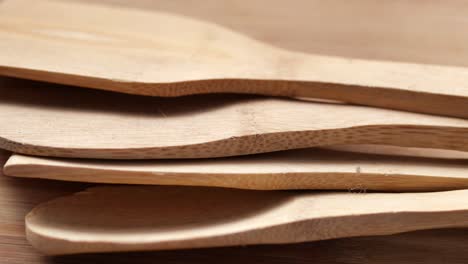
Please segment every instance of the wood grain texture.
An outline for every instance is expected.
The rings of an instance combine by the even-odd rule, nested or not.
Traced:
[[[63,195],[70,194],[74,192],[82,190],[90,185],[89,184],[57,182],[51,181],[13,179],[9,177],[4,177],[0,169],[0,263],[5,264],[38,263],[55,263],[51,260],[45,259],[33,249],[25,239],[24,217],[35,205]],[[0,164],[2,167],[11,153],[1,150],[0,153]]]
[[[0,44],[0,73],[11,76],[143,95],[164,96],[176,96],[206,93],[249,93],[295,97],[329,99],[358,104],[418,112],[468,118],[468,68],[363,60],[289,52],[248,38],[216,25],[164,13],[48,0],[31,2],[24,0],[6,0],[0,6],[0,35],[3,40]]]
[[[468,152],[457,151],[449,150],[435,149],[425,148],[413,148],[393,146],[375,145],[369,145],[363,144],[361,145],[345,145],[329,146],[325,147],[326,149],[340,151],[356,153],[374,154],[381,155],[387,155],[405,157],[433,158],[438,159],[461,159],[465,160],[468,159]]]
[[[344,144],[373,144],[468,151],[468,120],[441,117],[352,105],[310,102],[250,95],[203,95],[172,98],[144,97],[87,89],[68,89],[59,85],[11,79],[2,79],[3,85],[0,89],[0,122],[4,124],[0,129],[0,147],[12,151],[25,154],[46,156],[124,159],[221,157],[310,147]]]
[[[18,155],[13,155],[4,166],[4,173],[11,176],[100,183],[202,186],[266,190],[302,189],[341,190],[356,192],[377,191],[432,191],[451,190],[468,188],[468,171],[467,160],[443,160],[351,153],[317,149],[299,150],[221,159],[187,160],[116,161],[100,160],[57,159]]]
[[[467,232],[463,229],[453,229],[449,230],[435,230],[421,231],[389,236],[372,236],[374,237],[340,239],[290,245],[249,246],[239,247],[177,251],[163,251],[116,254],[94,254],[67,256],[52,258],[59,264],[78,263],[97,261],[119,263],[132,263],[136,260],[140,263],[152,263],[159,261],[173,263],[217,263],[221,260],[225,263],[315,263],[353,264],[360,263],[387,264],[403,263],[407,264],[414,263],[466,263],[466,250]]]
[[[385,1],[363,0],[346,1],[336,0],[298,0],[282,1],[256,0],[230,0],[224,1],[204,0],[202,5],[199,1],[171,0],[105,0],[98,3],[114,3],[149,10],[162,10],[217,23],[261,40],[284,48],[313,53],[382,60],[397,60],[411,62],[468,66],[467,34],[468,20],[464,19],[468,11],[467,0],[450,0],[446,1],[430,0],[419,1],[409,0]],[[341,239],[290,245],[256,246],[158,252],[78,255],[56,258],[45,257],[34,250],[24,239],[24,215],[35,205],[51,198],[83,189],[85,184],[0,177],[0,208],[0,262],[8,264],[44,263],[51,264],[102,263],[219,263],[221,259],[225,263],[313,263],[354,264],[358,263],[389,264],[400,263],[463,264],[468,262],[468,229],[433,230],[421,231],[389,236]],[[0,156],[4,163],[7,153],[0,150]],[[86,0],[93,3],[97,0]]]
[[[34,247],[46,254],[59,255],[81,253],[155,250],[212,247],[257,244],[279,244],[371,235],[386,235],[416,230],[468,226],[468,190],[430,193],[401,193],[395,194],[371,193],[279,192],[251,191],[219,188],[142,186],[115,186],[93,188],[73,195],[56,199],[38,206],[26,216],[26,232],[28,240]]]
[[[10,264],[65,264],[88,263],[137,263],[153,263],[157,262],[166,263],[219,263],[220,259],[226,263],[305,263],[316,262],[330,264],[342,264],[371,263],[376,264],[410,263],[421,262],[433,264],[438,264],[442,262],[451,264],[466,263],[468,259],[466,248],[468,241],[468,229],[451,229],[419,231],[395,235],[350,238],[286,245],[251,246],[203,249],[107,254],[89,254],[58,257],[47,257],[33,249],[26,240],[24,236],[24,216],[36,205],[59,196],[69,194],[86,188],[87,184],[3,177],[0,171],[0,247],[1,263]],[[0,150],[1,165],[8,158],[9,153]]]

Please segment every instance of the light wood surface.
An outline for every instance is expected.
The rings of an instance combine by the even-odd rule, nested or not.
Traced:
[[[343,1],[339,0],[292,0],[288,1],[246,0],[204,0],[202,5],[199,1],[173,0],[103,0],[98,3],[125,5],[142,9],[169,12],[216,23],[260,40],[283,48],[312,53],[371,59],[468,66],[468,50],[466,46],[468,39],[468,22],[465,18],[468,11],[467,0],[425,0],[421,1],[409,0],[386,1],[364,0]],[[0,250],[1,262],[9,264],[44,263],[51,264],[104,263],[219,263],[221,259],[225,263],[313,263],[353,264],[360,263],[384,264],[407,263],[428,263],[432,264],[449,263],[468,263],[468,229],[432,230],[412,232],[398,235],[341,239],[289,245],[257,246],[136,253],[102,254],[91,254],[49,258],[32,249],[24,238],[24,215],[37,204],[57,196],[83,189],[85,184],[4,177],[0,177]],[[0,150],[0,158],[4,161],[7,153]]]
[[[105,0],[98,2],[150,11],[156,11],[185,16],[199,20],[214,23],[255,39],[286,49],[309,53],[377,60],[412,62],[427,64],[438,64],[460,66],[468,66],[468,50],[466,46],[468,39],[468,21],[463,19],[468,12],[468,6],[466,0],[425,0],[421,1],[407,0],[386,1],[366,0],[343,1],[339,0],[293,0],[287,1],[249,0],[247,5],[245,0],[230,0],[221,2],[217,0],[203,0],[203,4],[184,0]],[[86,3],[96,3],[96,0],[79,0]]]
[[[54,198],[82,190],[91,185],[80,183],[72,183],[49,181],[45,181],[30,179],[23,180],[3,176],[2,170],[0,170],[0,263],[5,264],[38,263],[54,263],[53,260],[45,258],[30,246],[25,237],[25,231],[24,220],[25,216],[33,207],[42,202],[45,202]],[[2,166],[11,154],[0,149],[0,165]]]
[[[348,152],[369,154],[388,155],[406,157],[433,158],[440,159],[468,159],[468,152],[448,150],[425,148],[414,148],[394,146],[378,145],[363,144],[361,145],[342,145],[330,146],[324,147],[325,149]]]
[[[26,216],[26,232],[28,240],[34,247],[46,254],[58,255],[91,252],[107,252],[214,247],[238,245],[292,243],[347,237],[374,235],[386,235],[424,229],[468,226],[468,190],[430,193],[399,193],[395,194],[369,193],[280,192],[252,191],[217,188],[153,186],[115,186],[93,188],[73,195],[56,199],[38,206]]]
[[[468,151],[468,120],[419,114],[361,106],[327,103],[319,103],[250,95],[202,95],[173,98],[144,97],[87,89],[69,89],[58,85],[13,79],[1,79],[4,83],[0,89],[0,123],[6,124],[0,127],[0,147],[12,151],[25,154],[44,156],[126,159],[216,157],[276,151],[281,150],[342,144],[374,144]]]
[[[2,263],[11,264],[39,263],[50,264],[106,263],[152,263],[156,262],[167,263],[219,263],[220,259],[227,263],[272,263],[297,263],[312,262],[340,264],[373,263],[373,264],[408,263],[421,262],[434,264],[445,263],[466,263],[468,259],[466,247],[468,240],[468,229],[451,229],[418,231],[396,235],[348,238],[287,245],[252,246],[187,250],[108,254],[91,254],[56,257],[47,257],[32,248],[24,236],[24,216],[36,205],[62,195],[69,194],[86,188],[87,184],[14,178],[2,176],[0,171],[0,252]],[[10,153],[0,151],[0,165],[4,163]]]
[[[0,73],[11,76],[136,94],[160,96],[177,96],[190,94],[230,92],[235,93],[249,93],[295,97],[328,99],[364,105],[459,117],[468,118],[468,68],[376,61],[317,55],[287,51],[254,40],[216,25],[161,12],[154,12],[50,0],[33,1],[19,0],[5,0],[0,5]]]
[[[115,161],[105,160],[55,159],[18,155],[13,155],[4,166],[4,173],[11,176],[102,183],[203,186],[266,190],[297,189],[309,189],[342,190],[356,192],[363,192],[375,190],[384,191],[430,191],[451,190],[468,188],[468,171],[467,160],[450,160],[430,159],[351,153],[317,149],[299,150],[220,159],[188,160]]]

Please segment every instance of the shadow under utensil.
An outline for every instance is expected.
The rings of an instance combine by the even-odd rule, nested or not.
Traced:
[[[133,95],[78,87],[41,82],[15,78],[10,78],[2,77],[0,80],[0,104],[33,106],[38,108],[59,109],[65,111],[72,111],[104,113],[114,113],[120,115],[136,116],[161,117],[192,115],[199,112],[203,112],[242,103],[251,100],[258,100],[261,96],[233,94],[216,94],[194,95],[171,98]]]
[[[265,164],[270,164],[275,163],[279,166],[284,165],[288,167],[298,164],[311,163],[318,163],[324,165],[340,164],[344,162],[359,164],[362,162],[374,162],[381,165],[390,164],[416,164],[420,163],[425,166],[444,167],[442,166],[462,167],[466,166],[468,159],[464,157],[454,158],[416,157],[418,156],[398,156],[394,154],[352,152],[349,148],[344,151],[321,148],[305,148],[267,153],[263,153],[240,156],[211,158],[197,159],[173,159],[127,160],[95,159],[65,158],[53,158],[54,161],[65,162],[73,162],[74,164],[86,166],[99,166],[112,168],[117,167],[130,170],[133,169],[139,170],[145,168],[152,169],[159,165],[165,166],[196,167],[205,164],[209,167],[218,165],[245,166],[256,166],[261,167]],[[292,168],[290,172],[296,172]],[[182,169],[181,173],[185,173]]]

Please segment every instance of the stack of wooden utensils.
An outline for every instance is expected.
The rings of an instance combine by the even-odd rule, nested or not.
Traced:
[[[13,152],[4,169],[5,174],[12,176],[86,182],[122,184],[95,187],[75,195],[57,199],[38,206],[26,218],[28,240],[38,249],[48,254],[194,248],[252,244],[289,243],[356,236],[381,235],[424,229],[468,226],[468,189],[468,145],[468,68],[363,60],[295,53],[264,44],[215,25],[169,14],[59,1],[6,0],[0,3],[0,74],[4,75],[0,92],[0,147]]]

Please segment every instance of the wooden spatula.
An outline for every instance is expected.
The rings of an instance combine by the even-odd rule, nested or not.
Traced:
[[[329,99],[357,104],[468,118],[468,69],[453,67],[364,60],[296,53],[278,49],[248,38],[215,25],[169,14],[103,6],[57,1],[4,0],[0,4],[0,74],[19,77],[143,95],[170,96],[205,93],[231,92]]]
[[[306,149],[265,154],[217,159],[193,160],[114,161],[104,160],[55,159],[18,155],[14,155],[5,163],[4,175],[34,178],[105,183],[174,185],[225,187],[234,188],[267,190],[288,189],[309,189],[348,190],[358,192],[364,192],[369,190],[390,191],[436,191],[468,188],[468,160],[443,160],[350,153],[317,149]]]
[[[250,95],[201,95],[188,97],[166,98],[134,96],[87,89],[65,89],[61,86],[27,81],[8,80],[0,88],[0,139],[0,147],[19,153],[43,156],[125,159],[156,158],[192,158],[230,156],[318,146],[345,144],[377,144],[468,151],[468,120],[419,114],[359,106],[323,103],[315,103]]]
[[[356,153],[362,153],[384,155],[425,158],[448,159],[464,159],[468,160],[468,152],[449,150],[436,149],[424,148],[411,148],[395,146],[373,145],[369,145],[364,144],[360,145],[345,145],[327,146],[326,149],[340,151]]]
[[[391,234],[415,230],[452,227],[468,226],[468,190],[431,193],[414,193],[392,194],[377,193],[357,194],[352,193],[282,192],[250,191],[218,188],[125,186],[118,187],[98,187],[74,195],[61,198],[40,205],[27,215],[26,220],[27,237],[31,244],[46,254],[65,254],[78,253],[193,248],[256,244],[290,243],[346,237]]]

